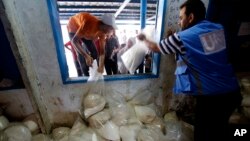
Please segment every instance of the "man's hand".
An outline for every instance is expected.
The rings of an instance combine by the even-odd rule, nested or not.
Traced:
[[[158,45],[154,42],[147,39],[145,34],[141,33],[138,35],[137,34],[137,38],[145,43],[147,47],[151,50],[155,52],[160,52]]]
[[[138,36],[137,34],[137,38],[142,41],[146,40],[146,36],[142,33],[141,32]]]
[[[87,55],[85,58],[86,62],[87,65],[91,67],[92,67],[93,59],[91,56]]]
[[[99,66],[97,71],[100,73],[103,73],[104,71],[104,63],[105,55],[103,54],[99,56]]]
[[[167,35],[166,36],[168,37],[174,34],[176,31],[172,29],[168,29],[167,31]]]
[[[103,66],[99,66],[97,71],[102,74],[104,71],[104,67]]]

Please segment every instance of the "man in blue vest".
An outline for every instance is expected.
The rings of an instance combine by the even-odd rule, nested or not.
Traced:
[[[194,131],[194,141],[210,141],[225,140],[226,136],[229,117],[236,108],[240,105],[242,97],[241,97],[239,85],[236,77],[234,74],[232,66],[228,64],[224,31],[222,25],[213,23],[205,20],[206,9],[202,1],[198,0],[188,0],[180,6],[179,19],[179,24],[182,30],[169,36],[170,37],[164,39],[158,44],[149,40],[142,34],[138,35],[138,39],[144,41],[152,51],[159,52],[163,54],[176,54],[177,67],[175,72],[176,78],[174,89],[173,89],[175,96],[181,95],[190,96],[194,98],[196,102],[195,106]]]

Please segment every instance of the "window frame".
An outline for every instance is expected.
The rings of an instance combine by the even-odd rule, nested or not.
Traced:
[[[62,35],[61,27],[58,10],[56,0],[47,0],[48,9],[53,35],[55,42],[57,57],[59,64],[63,84],[80,83],[87,82],[88,78],[88,77],[84,76],[78,77],[69,77],[69,73],[68,71],[69,69],[67,64]],[[148,74],[147,73],[143,74],[138,74],[134,75],[128,74],[105,75],[104,77],[104,81],[126,80],[135,80],[142,79],[157,78],[159,77],[160,59],[161,58],[159,53],[153,53],[152,73]],[[156,22],[155,27],[156,25],[156,31],[159,31],[157,35],[156,36],[156,40],[159,42],[163,34],[163,29],[165,13],[167,0],[159,0],[157,5],[157,9]]]

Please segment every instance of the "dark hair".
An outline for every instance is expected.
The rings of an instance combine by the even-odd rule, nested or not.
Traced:
[[[185,6],[186,10],[185,13],[187,16],[191,14],[192,12],[194,16],[194,23],[196,23],[200,21],[205,19],[206,9],[203,2],[200,0],[187,0],[187,1],[183,3],[180,7],[180,9],[184,8]]]

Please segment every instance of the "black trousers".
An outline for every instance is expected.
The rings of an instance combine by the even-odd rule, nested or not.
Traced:
[[[229,129],[229,119],[235,109],[240,106],[242,98],[239,90],[234,92],[223,94],[218,94],[210,96],[196,96],[195,116],[194,123],[194,141],[224,141],[228,140],[233,137],[233,134],[230,134]]]
[[[77,51],[78,55],[77,62],[75,62],[75,65],[77,70],[78,76],[89,76],[89,67],[86,63],[86,61],[84,57],[80,54]],[[86,48],[83,47],[84,50],[88,53],[89,53],[92,58],[97,60],[98,63],[98,53],[95,45],[92,40],[88,40],[83,38],[81,38],[82,42],[86,45]],[[69,33],[69,37],[71,41],[75,34],[75,33]]]
[[[112,60],[108,58],[105,58],[105,68],[107,75],[113,75],[118,73],[118,71],[117,60]]]

